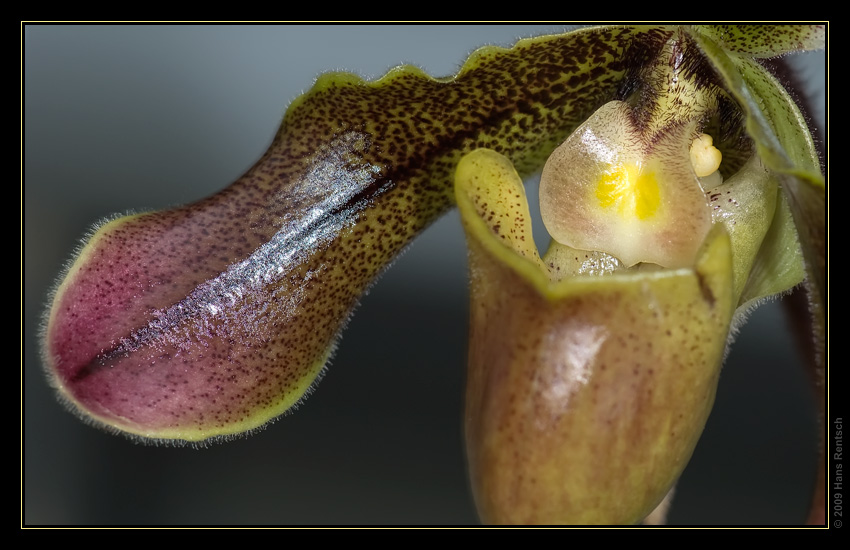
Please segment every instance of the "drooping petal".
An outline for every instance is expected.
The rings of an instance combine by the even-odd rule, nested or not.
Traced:
[[[184,208],[115,219],[99,228],[74,262],[54,296],[42,352],[53,383],[75,410],[100,424],[147,438],[199,440],[252,430],[285,411],[305,395],[320,373],[339,333],[359,296],[413,236],[452,204],[451,174],[459,157],[471,148],[487,146],[505,153],[525,173],[539,167],[552,149],[598,106],[614,95],[628,77],[629,59],[638,59],[667,38],[671,28],[597,28],[521,41],[512,49],[489,47],[474,52],[455,78],[434,79],[411,67],[399,68],[370,84],[351,74],[323,75],[309,93],[292,103],[271,148],[245,176],[217,195]]]

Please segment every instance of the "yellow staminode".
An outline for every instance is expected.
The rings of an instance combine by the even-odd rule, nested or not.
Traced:
[[[640,220],[645,220],[655,215],[659,207],[661,201],[658,181],[654,173],[643,170],[640,164],[617,165],[600,175],[596,183],[596,196],[602,208],[616,208],[619,215],[625,219],[636,218]]]
[[[622,101],[613,101],[604,105],[582,124],[553,152],[542,171],[539,191],[541,217],[552,238],[559,243],[579,250],[604,253],[616,258],[627,267],[644,262],[670,268],[691,267],[712,223],[712,211],[705,196],[704,184],[696,175],[688,149],[695,135],[695,122],[677,125],[658,134],[644,135],[644,129],[635,125],[632,106]],[[721,178],[715,164],[714,169],[716,178]]]

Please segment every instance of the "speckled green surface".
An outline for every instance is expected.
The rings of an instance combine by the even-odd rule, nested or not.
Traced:
[[[491,39],[507,46],[512,38],[533,31],[501,28],[380,28],[361,32],[303,28],[283,34],[279,28],[253,27],[247,40],[233,28],[161,28],[79,30],[57,27],[49,34],[28,33],[25,223],[25,351],[25,521],[30,523],[247,522],[472,522],[465,494],[456,423],[459,401],[452,365],[425,368],[425,357],[409,357],[403,370],[396,366],[426,329],[445,347],[464,347],[463,311],[449,315],[432,292],[437,288],[452,295],[450,303],[463,304],[464,248],[451,218],[432,230],[403,258],[364,302],[321,389],[298,413],[238,445],[218,446],[206,451],[142,448],[87,428],[63,411],[45,389],[32,344],[46,287],[75,241],[92,219],[134,206],[158,207],[184,202],[215,191],[248,167],[270,139],[286,101],[305,89],[318,71],[345,67],[375,78],[400,60],[423,64],[430,74],[450,74],[473,47]],[[778,498],[768,498],[744,515],[729,508],[728,491],[753,488],[753,495],[770,495],[775,484],[756,485],[750,476],[722,490],[722,479],[738,479],[735,466],[749,454],[747,433],[770,442],[777,474],[797,470],[785,461],[794,456],[765,426],[776,424],[784,442],[794,421],[784,420],[796,398],[765,386],[782,378],[772,362],[793,357],[772,347],[760,359],[772,363],[770,380],[760,380],[758,388],[771,395],[785,395],[782,406],[772,410],[773,398],[753,403],[753,392],[744,389],[746,413],[725,424],[717,407],[717,427],[737,438],[723,445],[708,438],[706,448],[723,448],[722,456],[693,461],[695,479],[707,479],[697,468],[726,471],[690,501],[684,488],[678,502],[710,505],[689,521],[782,521]],[[758,324],[746,328],[727,365],[729,382],[757,367],[734,368],[736,356],[746,357],[747,336],[759,333]],[[404,275],[424,275],[427,279],[412,296]],[[425,415],[436,431],[408,436],[403,426],[426,426]],[[394,335],[398,351],[375,333],[380,325]],[[438,494],[439,480],[452,480],[444,501]],[[771,324],[770,334],[779,329],[769,313],[756,316]],[[398,323],[414,307],[418,322]],[[243,108],[234,108],[234,96],[247,93]],[[254,67],[266,52],[275,60]],[[241,464],[246,465],[241,476],[228,473]],[[259,115],[246,107],[268,105]],[[62,65],[46,72],[47,59]],[[373,50],[363,43],[368,36],[376,41]],[[314,60],[305,66],[307,45]],[[246,123],[255,121],[258,129],[250,132]],[[425,53],[439,59],[430,66]],[[105,75],[130,75],[110,81]]]

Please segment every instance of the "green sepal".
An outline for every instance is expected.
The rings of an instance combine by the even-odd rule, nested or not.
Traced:
[[[695,25],[694,29],[711,39],[727,51],[759,58],[766,57],[772,57],[793,52],[822,49],[825,43],[825,26],[819,25],[737,24],[739,25]]]

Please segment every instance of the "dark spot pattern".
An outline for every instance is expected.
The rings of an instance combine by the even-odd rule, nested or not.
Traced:
[[[772,57],[786,53],[806,49],[809,45],[823,40],[826,30],[825,25],[815,25],[748,24],[746,25],[700,25],[695,28],[711,38],[729,52],[741,53],[759,57]]]
[[[320,375],[335,340],[360,295],[387,264],[420,231],[453,204],[451,176],[461,154],[483,146],[507,155],[523,175],[535,170],[570,131],[621,88],[628,59],[637,59],[666,39],[673,30],[619,27],[583,31],[522,41],[509,50],[489,46],[474,53],[455,78],[436,80],[411,67],[401,67],[373,83],[345,73],[321,76],[312,90],[292,103],[270,148],[252,169],[221,193],[182,208],[122,218],[102,226],[79,256],[55,295],[44,344],[46,360],[61,394],[82,413],[107,426],[148,438],[200,440],[256,428],[296,404]]]

